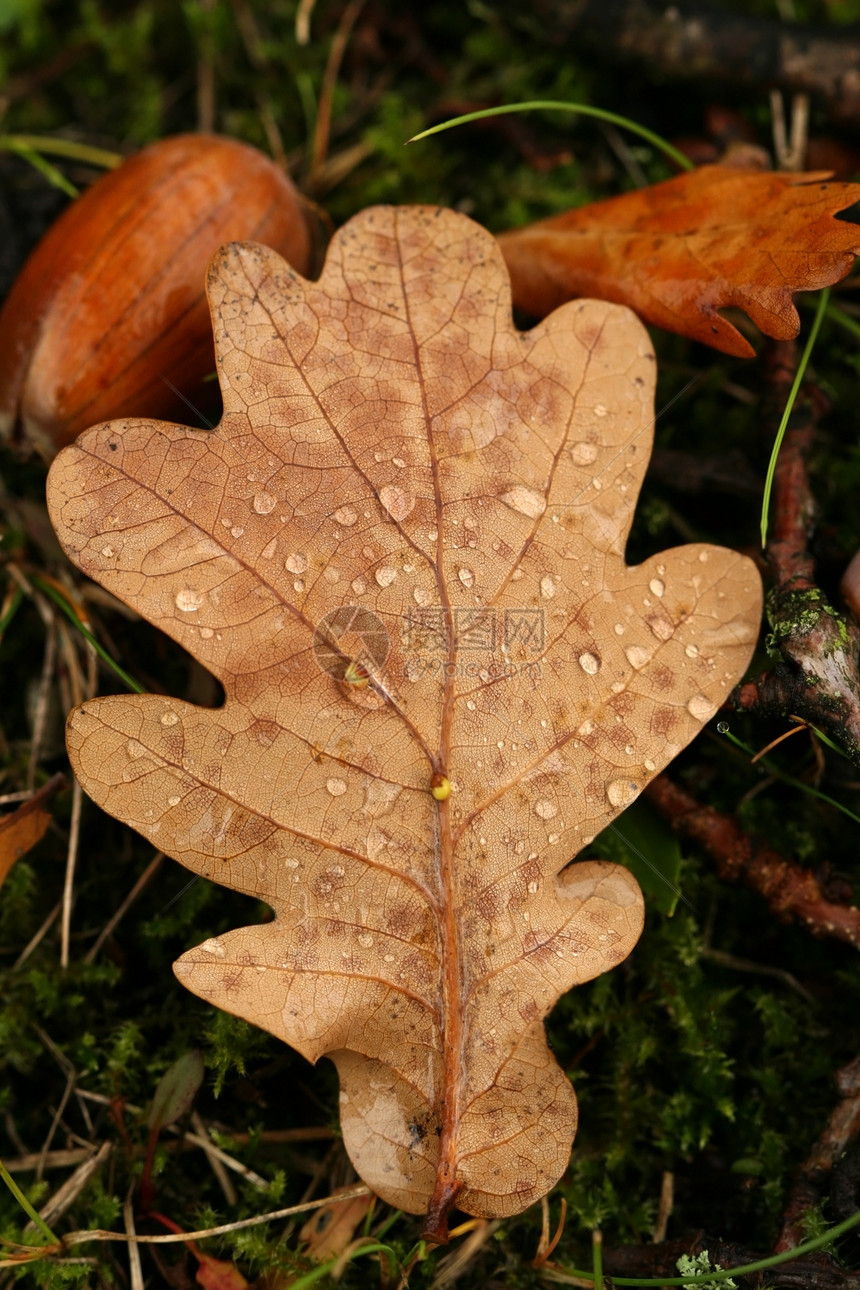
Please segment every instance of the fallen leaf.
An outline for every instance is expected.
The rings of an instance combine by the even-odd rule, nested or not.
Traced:
[[[221,1260],[195,1250],[195,1254],[199,1261],[199,1265],[194,1279],[207,1290],[247,1290],[249,1284],[233,1262]]]
[[[754,357],[753,347],[718,310],[732,306],[743,309],[764,334],[779,339],[793,339],[801,328],[791,293],[830,286],[848,274],[860,249],[860,228],[834,217],[860,199],[860,184],[826,182],[827,172],[800,174],[740,170],[733,166],[707,165],[658,184],[566,212],[497,237],[511,275],[514,304],[540,318],[574,297],[593,296],[631,306],[645,321],[739,357]]]
[[[147,1118],[147,1124],[151,1132],[157,1136],[163,1128],[174,1123],[191,1108],[205,1076],[205,1067],[200,1049],[195,1049],[182,1054],[165,1072],[157,1086]]]
[[[358,1226],[363,1223],[375,1199],[372,1193],[340,1201],[334,1199],[314,1213],[301,1228],[300,1239],[308,1244],[306,1253],[316,1261],[321,1262],[340,1256],[353,1240]]]
[[[62,543],[77,566],[183,645],[223,682],[227,702],[215,711],[160,695],[96,698],[70,714],[67,741],[74,768],[91,797],[190,869],[270,903],[276,920],[219,936],[184,954],[174,969],[190,990],[282,1037],[312,1061],[327,1053],[340,1071],[343,1138],[360,1177],[389,1204],[427,1216],[427,1239],[444,1240],[449,1208],[495,1217],[519,1212],[547,1191],[565,1170],[577,1120],[574,1091],[547,1048],[543,1019],[561,993],[622,961],[642,928],[641,892],[626,869],[599,861],[568,863],[710,719],[747,664],[759,627],[761,584],[751,560],[709,545],[685,545],[628,569],[622,554],[652,437],[655,361],[645,330],[631,312],[602,302],[572,303],[526,334],[512,328],[509,287],[499,253],[487,232],[452,211],[410,208],[366,210],[336,234],[320,281],[305,283],[275,253],[253,244],[223,247],[210,267],[209,287],[225,413],[215,433],[141,420],[96,426],[60,455],[49,474],[50,511]]]
[[[57,774],[18,808],[0,818],[0,888],[4,883],[15,863],[42,839],[52,819],[50,812],[44,807],[58,791],[66,786],[66,778],[61,774]]]

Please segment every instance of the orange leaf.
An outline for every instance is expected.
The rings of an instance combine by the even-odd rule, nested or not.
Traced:
[[[214,433],[147,421],[114,422],[86,432],[54,462],[49,478],[50,511],[62,544],[80,568],[182,644],[222,681],[227,701],[214,711],[158,694],[91,699],[70,715],[67,743],[76,772],[93,799],[194,871],[267,901],[277,919],[216,937],[185,953],[174,970],[193,992],[272,1031],[313,1061],[328,1053],[340,1072],[343,1138],[358,1173],[389,1204],[427,1216],[426,1237],[443,1241],[452,1204],[480,1217],[515,1214],[546,1192],[565,1170],[576,1125],[576,1097],[547,1045],[543,1020],[560,994],[621,962],[642,929],[642,895],[626,868],[574,857],[711,718],[745,668],[758,633],[762,587],[751,560],[719,548],[692,543],[628,568],[623,551],[653,434],[654,354],[634,314],[603,302],[573,303],[525,334],[513,329],[505,266],[489,233],[451,211],[411,208],[366,210],[335,235],[321,280],[306,283],[269,249],[233,244],[215,256],[208,279],[225,413]]]
[[[764,334],[781,340],[795,337],[800,325],[791,292],[827,287],[847,275],[860,248],[860,227],[833,217],[860,199],[860,184],[825,182],[828,172],[800,174],[740,170],[730,166],[708,165],[655,185],[570,211],[497,237],[511,275],[514,304],[540,318],[574,297],[591,296],[628,305],[648,322],[739,357],[754,356],[752,345],[717,311],[732,306],[744,310]]]
[[[246,1290],[249,1284],[233,1262],[216,1259],[208,1254],[204,1254],[195,1249],[194,1253],[200,1262],[195,1276],[196,1282],[207,1290]]]
[[[63,774],[57,774],[17,809],[0,818],[0,885],[1,887],[15,863],[38,843],[44,835],[51,821],[51,814],[44,809],[46,804],[67,783]]]

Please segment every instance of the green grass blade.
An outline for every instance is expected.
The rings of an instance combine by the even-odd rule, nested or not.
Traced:
[[[791,1261],[829,1245],[860,1223],[860,1210],[850,1217],[821,1235],[791,1249],[747,1264],[718,1271],[709,1271],[696,1276],[677,1277],[633,1278],[615,1276],[611,1278],[613,1286],[624,1286],[645,1288],[652,1287],[699,1286],[732,1279],[733,1277],[750,1275]],[[570,1268],[565,1270],[569,1276],[589,1280],[594,1284],[594,1272]]]
[[[104,648],[80,620],[69,603],[48,583],[37,577],[32,577],[32,583],[53,600],[81,634],[92,646],[98,655],[124,683],[132,691],[139,694],[148,693],[145,689],[127,673],[121,667]]]
[[[6,141],[6,148],[20,156],[30,164],[46,178],[50,184],[72,198],[78,198],[79,191],[57,168],[34,149],[20,142],[12,143]]]
[[[534,100],[517,104],[505,105],[484,109],[453,118],[429,128],[412,137],[406,143],[414,143],[459,125],[509,113],[539,110],[562,111],[591,117],[612,124],[637,135],[665,154],[683,170],[690,171],[694,169],[693,163],[671,144],[656,133],[634,121],[611,111],[585,104],[553,100]]]
[[[3,634],[15,615],[23,600],[23,593],[19,587],[15,589],[9,608],[0,620],[0,637]]]
[[[797,369],[777,433],[768,467],[762,503],[761,522],[761,534],[762,548],[766,547],[770,501],[776,465],[782,442],[799,389],[804,377],[812,351],[828,306],[830,291],[826,289],[821,292],[812,326]]]
[[[59,1240],[39,1215],[10,1174],[0,1159],[0,1177],[16,1200],[29,1217],[54,1246],[59,1245]]]
[[[760,757],[757,764],[776,778],[794,787],[807,794],[817,798],[836,808],[854,822],[860,824],[860,817],[837,800],[783,771],[768,759]],[[756,757],[755,751],[731,732],[726,723],[720,722],[717,727],[718,732],[727,738],[737,747],[751,757]]]
[[[14,151],[26,150],[39,154],[46,153],[60,156],[104,169],[116,169],[124,160],[123,155],[74,140],[46,136],[23,134],[0,134],[0,149]]]

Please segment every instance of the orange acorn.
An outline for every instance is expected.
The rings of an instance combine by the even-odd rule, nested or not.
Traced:
[[[261,242],[281,253],[300,274],[308,273],[312,239],[295,186],[272,161],[248,145],[212,135],[191,134],[168,138],[146,148],[103,177],[69,207],[38,244],[15,283],[0,314],[0,436],[31,442],[48,459],[90,425],[124,416],[188,418],[175,391],[195,404],[205,377],[214,371],[214,348],[204,287],[207,264],[219,245],[236,240]]]

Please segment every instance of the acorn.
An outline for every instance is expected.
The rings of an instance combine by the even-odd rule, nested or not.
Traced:
[[[308,274],[312,239],[299,194],[287,175],[254,147],[223,137],[191,133],[169,138],[147,147],[98,180],[63,213],[32,252],[0,312],[0,436],[34,445],[48,460],[87,427],[110,419],[133,416],[189,420],[180,397],[195,406],[202,397],[204,380],[215,371],[212,331],[204,287],[207,264],[220,245],[235,240],[259,242],[278,251],[300,274]]]

